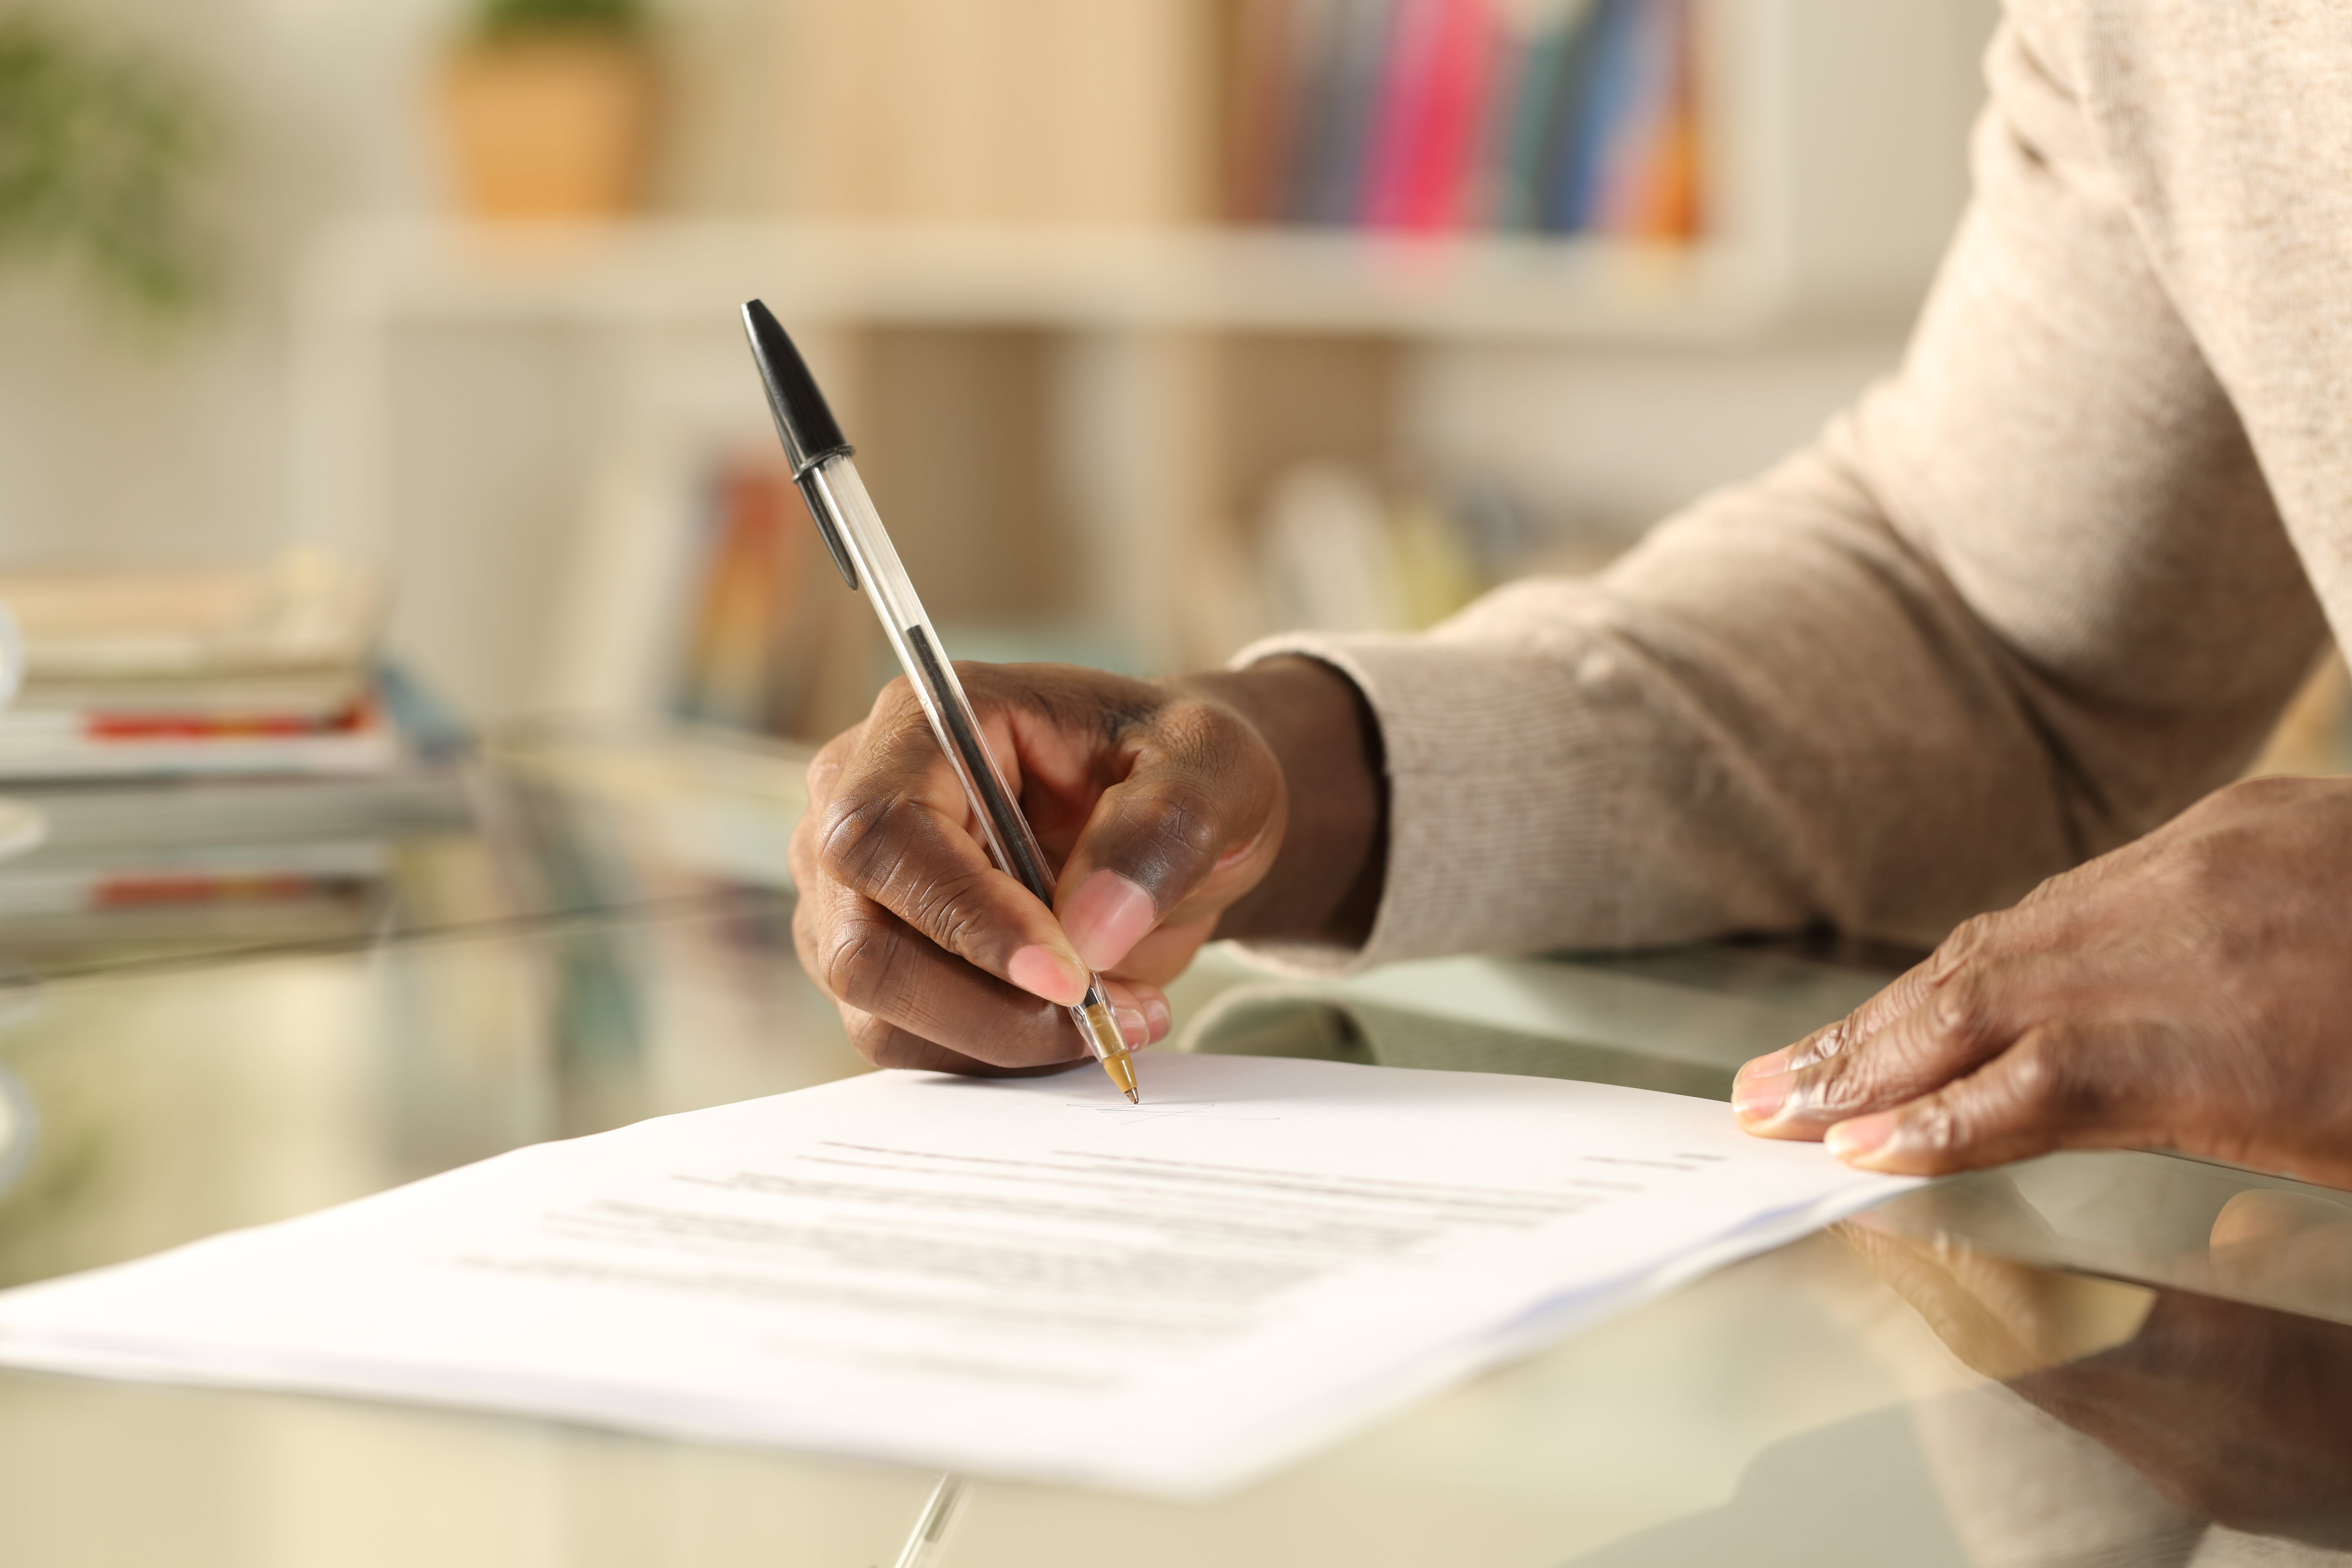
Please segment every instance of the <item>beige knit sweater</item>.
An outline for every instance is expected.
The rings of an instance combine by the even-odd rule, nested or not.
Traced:
[[[1305,650],[1349,672],[1377,710],[1391,771],[1391,838],[1386,896],[1361,963],[1432,952],[1623,946],[1811,924],[1924,942],[2076,861],[2145,832],[2242,770],[2333,628],[2352,634],[2352,5],[2323,0],[2016,0],[1988,58],[1993,97],[1973,143],[1976,194],[1898,373],[1835,420],[1818,443],[1756,482],[1698,501],[1599,580],[1517,582],[1421,637],[1286,637],[1249,651]]]

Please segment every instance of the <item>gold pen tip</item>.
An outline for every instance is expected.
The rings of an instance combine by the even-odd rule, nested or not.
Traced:
[[[1101,1058],[1103,1067],[1116,1088],[1133,1104],[1139,1104],[1138,1086],[1129,1054],[1123,1049]]]

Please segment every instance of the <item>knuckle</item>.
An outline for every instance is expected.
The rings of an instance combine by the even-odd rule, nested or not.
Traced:
[[[1221,755],[1255,742],[1256,732],[1236,713],[1221,703],[1192,698],[1171,704],[1165,711],[1165,728],[1190,751],[1209,755]]]
[[[877,694],[867,721],[904,722],[911,712],[919,712],[919,706],[911,681],[903,674],[889,679]]]
[[[2312,787],[2310,780],[2284,775],[2273,775],[2239,781],[2216,791],[2208,799],[2216,814],[2232,814],[2234,810],[2266,811],[2284,805],[2301,803]]]
[[[1796,1099],[1815,1112],[1840,1113],[1871,1100],[1885,1073],[1879,1051],[1852,1045],[1818,1060],[1807,1068]]]
[[[1864,1094],[1868,1069],[1855,1067],[1856,1057],[1850,1054],[1826,1059],[1809,1071],[1802,1084],[1800,1098],[1808,1110],[1835,1112],[1856,1102]]]
[[[879,919],[852,916],[841,921],[816,940],[816,973],[819,983],[837,1001],[870,1010],[871,1004],[887,994],[888,978],[900,945],[895,932]]]
[[[1930,1011],[1930,1037],[1937,1045],[1967,1048],[1984,1045],[1996,1034],[2000,1011],[1998,984],[1985,966],[1970,961],[1950,971],[1936,990]]]
[[[2160,861],[2161,879],[2177,897],[2192,903],[2206,903],[2226,895],[2237,880],[2245,859],[2245,847],[2237,833],[2227,828],[2187,835],[2169,847]]]
[[[1184,698],[1167,703],[1157,715],[1153,726],[1156,748],[1183,764],[1187,770],[1205,777],[1226,777],[1249,767],[1251,758],[1266,753],[1265,739],[1256,728],[1223,703],[1198,698]]]
[[[1948,1158],[1970,1142],[1967,1121],[1948,1094],[1937,1094],[1925,1101],[1905,1120],[1905,1139],[1920,1152],[1935,1159]]]
[[[2094,1073],[2087,1071],[2084,1056],[2075,1041],[2062,1030],[2037,1031],[2013,1047],[2003,1063],[2004,1089],[2011,1108],[2034,1123],[2063,1125],[2093,1120],[2101,1112],[2105,1098]]]
[[[979,952],[986,944],[988,912],[979,895],[988,875],[977,869],[963,869],[922,883],[910,907],[903,912],[908,921],[940,945],[959,953]]]
[[[1977,918],[1995,929],[2005,943],[2010,935],[2009,924],[2018,911],[2043,910],[2052,905],[2093,895],[2117,876],[2128,870],[2133,855],[2145,851],[2147,841],[2142,838],[2043,879],[2010,911],[1995,911]],[[1989,952],[1996,931],[1987,930],[1987,945],[1976,951]],[[2028,923],[2024,930],[2047,932],[2049,926]]]
[[[1934,956],[1934,970],[1939,973],[1950,973],[1991,949],[2000,919],[1993,913],[1980,913],[1968,919],[1956,927],[1937,947]],[[2052,884],[2046,882],[2035,889],[2035,896]]]
[[[1207,748],[1227,715],[1221,706],[1191,695],[1169,701],[1160,708],[1154,723],[1162,744],[1177,751],[1194,752]]]
[[[815,802],[829,798],[863,734],[864,726],[860,725],[837,735],[828,742],[812,757],[804,774],[804,782],[810,800]]]
[[[1170,867],[1214,858],[1222,838],[1217,804],[1208,792],[1192,784],[1172,783],[1134,801],[1124,813],[1129,826],[1150,847],[1147,852],[1154,860]]]
[[[2019,909],[2036,909],[2062,895],[2083,867],[2072,871],[2043,879],[2026,893],[2018,902]],[[1971,923],[1984,917],[1973,917]]]
[[[853,887],[869,889],[887,879],[882,870],[903,856],[906,837],[901,802],[888,795],[849,795],[830,805],[815,832],[816,863],[831,877]]]
[[[885,1021],[870,1015],[849,1015],[845,1010],[845,1020],[853,1047],[862,1058],[877,1068],[888,1068],[908,1066],[913,1053],[905,1033]]]
[[[1851,1014],[1832,1024],[1825,1026],[1799,1041],[1790,1052],[1790,1064],[1792,1068],[1804,1068],[1817,1066],[1841,1055],[1852,1045],[1860,1015]]]

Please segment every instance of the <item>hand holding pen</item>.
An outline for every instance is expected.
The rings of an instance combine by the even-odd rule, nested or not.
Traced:
[[[913,679],[891,683],[864,723],[826,745],[810,770],[810,805],[792,841],[802,962],[840,1006],[856,1048],[877,1065],[972,1071],[1044,1070],[1102,1050],[1070,1023],[1093,975],[1128,1047],[1167,1032],[1166,984],[1212,935],[1360,941],[1379,890],[1380,795],[1369,716],[1348,679],[1312,660],[1283,658],[1253,668],[1147,682],[1068,667],[948,667],[917,605],[918,639],[877,599]],[[829,413],[813,439],[769,377],[796,473],[856,476]],[[982,771],[955,765],[965,745],[938,694],[952,687],[1020,827],[989,809]],[[1018,843],[1024,833],[1036,847],[1035,878],[991,858],[992,837]],[[774,325],[763,310],[748,309],[755,346]],[[845,505],[837,483],[812,497],[813,509]],[[852,559],[844,574],[868,585]]]

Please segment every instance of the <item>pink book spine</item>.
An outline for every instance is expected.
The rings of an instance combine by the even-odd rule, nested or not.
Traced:
[[[1367,177],[1359,218],[1372,228],[1402,227],[1415,179],[1418,153],[1424,140],[1434,45],[1450,0],[1401,0],[1391,21],[1374,115]]]
[[[1496,55],[1496,28],[1486,0],[1446,0],[1429,63],[1425,113],[1404,201],[1402,227],[1424,233],[1454,226],[1463,220],[1483,118],[1488,74]]]

